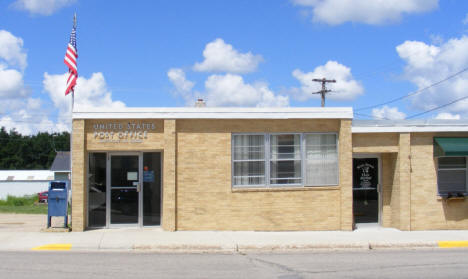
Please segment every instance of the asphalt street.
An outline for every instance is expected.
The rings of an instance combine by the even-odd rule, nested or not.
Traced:
[[[243,254],[239,253],[227,254],[177,254],[121,252],[0,252],[0,278],[155,278],[280,278],[284,279],[301,278],[468,278],[468,249],[421,249],[415,250],[325,251],[311,252]]]

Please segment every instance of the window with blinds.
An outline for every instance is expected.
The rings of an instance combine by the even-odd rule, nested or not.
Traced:
[[[438,176],[437,178],[439,195],[444,196],[448,196],[467,195],[467,172],[466,157],[438,157]]]
[[[294,186],[329,186],[338,185],[339,169],[338,164],[337,133],[279,133],[277,134],[232,134],[232,187],[271,187]]]

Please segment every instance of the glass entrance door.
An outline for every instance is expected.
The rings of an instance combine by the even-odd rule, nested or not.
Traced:
[[[355,223],[379,223],[379,210],[380,206],[379,197],[379,158],[353,158],[353,210]]]
[[[110,200],[109,202],[110,206],[109,215],[110,225],[118,225],[127,224],[136,226],[140,223],[139,221],[141,181],[141,156],[138,154],[110,154],[109,166],[110,176]]]

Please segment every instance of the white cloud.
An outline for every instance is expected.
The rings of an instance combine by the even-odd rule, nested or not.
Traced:
[[[0,64],[0,98],[18,98],[27,96],[28,92],[24,86],[23,78],[23,74],[18,71],[13,69],[9,69],[4,65]]]
[[[28,92],[24,86],[23,75],[23,71],[27,65],[27,56],[23,48],[23,41],[21,38],[17,37],[5,30],[0,30],[0,98],[4,99],[7,98],[18,98],[27,96]],[[11,68],[16,66],[19,70]]]
[[[382,24],[399,21],[404,14],[419,13],[427,12],[438,8],[438,0],[349,0],[291,0],[296,5],[311,11],[313,21],[326,23],[330,25],[338,25],[347,22],[356,22],[368,24]]]
[[[45,16],[50,15],[62,8],[70,5],[76,2],[76,0],[16,0],[12,5],[16,9],[28,11],[32,14],[47,15]]]
[[[187,80],[185,72],[181,69],[179,68],[171,68],[168,72],[167,74],[169,79],[174,86],[175,88],[175,93],[178,95],[182,96],[187,104],[193,104],[194,102],[194,97],[192,91],[193,88],[195,84],[194,82]]]
[[[459,38],[453,38],[438,46],[428,44],[418,41],[407,41],[395,48],[399,55],[406,63],[404,77],[416,85],[418,89],[424,88],[458,72],[467,67],[468,63],[468,36],[463,36]],[[415,109],[422,110],[429,110],[463,97],[467,96],[468,80],[468,74],[466,72],[455,77],[429,89],[411,98],[412,104]],[[467,117],[468,100],[464,100],[444,108],[444,112],[458,113],[463,117]]]
[[[169,80],[173,83],[177,94],[183,97],[188,106],[193,106],[196,99],[201,98],[206,101],[207,106],[246,106],[269,107],[280,107],[289,105],[289,98],[286,96],[277,95],[270,89],[266,83],[258,82],[251,84],[245,83],[242,76],[233,74],[217,75],[212,75],[207,78],[205,82],[205,88],[204,92],[195,92],[192,90],[194,83],[186,79],[185,74],[182,70],[174,68],[168,71]]]
[[[23,40],[20,38],[15,36],[9,32],[5,30],[0,30],[0,59],[2,59],[11,66],[15,66],[19,67],[22,71],[27,65],[26,58],[27,60],[27,55],[23,48]]]
[[[436,119],[445,119],[456,120],[461,118],[460,115],[461,114],[453,114],[445,112],[443,112],[438,114],[437,114],[435,118]]]
[[[185,73],[182,69],[176,68],[172,68],[167,73],[168,77],[175,87],[178,92],[190,92],[194,86],[194,82],[192,82],[186,79],[186,77]]]
[[[223,39],[219,38],[207,44],[203,52],[204,62],[196,63],[193,67],[194,71],[207,72],[218,72],[237,73],[237,74],[253,72],[257,69],[259,63],[263,61],[262,56],[252,54],[251,52],[243,53],[238,52],[233,46],[224,42]]]
[[[112,108],[116,109],[125,107],[124,103],[120,101],[116,101],[112,100],[112,94],[108,89],[103,74],[99,72],[97,73],[93,73],[89,79],[82,77],[78,77],[77,83],[75,87],[75,109],[100,108]],[[65,96],[67,73],[56,75],[51,75],[45,72],[43,83],[44,89],[50,97],[54,105],[59,111],[58,125],[64,125],[68,126],[70,122],[71,100],[71,95]]]
[[[203,51],[204,61],[194,65],[192,70],[203,72],[226,72],[223,74],[214,74],[207,77],[204,84],[204,90],[200,92],[193,90],[195,83],[187,79],[185,72],[181,69],[177,68],[171,68],[167,74],[170,81],[174,86],[176,94],[182,96],[188,106],[193,106],[196,99],[201,98],[206,101],[207,106],[246,106],[269,107],[280,107],[289,105],[289,97],[275,94],[269,87],[267,83],[263,82],[246,83],[240,73],[246,73],[255,71],[260,63],[264,59],[259,55],[254,55],[250,52],[246,53],[240,53],[230,45],[225,43],[222,39],[218,38],[212,42],[208,43]]]
[[[312,81],[312,79],[320,79],[324,78],[331,79],[335,79],[337,83],[328,83],[327,88],[333,91],[332,93],[327,95],[327,99],[334,100],[353,100],[365,91],[359,82],[353,79],[350,68],[343,65],[335,61],[329,61],[324,65],[316,67],[313,72],[304,72],[298,69],[294,70],[292,74],[301,84],[301,88],[294,88],[290,91],[298,100],[303,101],[312,98],[320,98],[320,94],[311,94],[320,90],[321,90],[321,83]]]
[[[376,108],[372,110],[372,114],[373,118],[378,119],[388,119],[392,120],[403,119],[407,116],[405,113],[399,111],[397,107],[390,107],[385,105],[381,108]]]
[[[287,96],[276,95],[269,89],[267,84],[263,83],[259,83],[251,84],[245,83],[242,77],[238,75],[227,74],[225,75],[212,75],[206,80],[205,85],[206,92],[205,95],[205,99],[208,106],[246,106],[269,107],[281,107],[289,105],[289,100]]]
[[[66,129],[61,125],[59,125],[50,120],[42,107],[41,108],[42,103],[40,99],[36,98],[29,98],[25,99],[10,99],[0,104],[0,112],[7,114],[0,118],[0,127],[4,127],[8,130],[14,129],[24,135],[30,135],[42,131],[47,131],[52,132],[63,131]]]

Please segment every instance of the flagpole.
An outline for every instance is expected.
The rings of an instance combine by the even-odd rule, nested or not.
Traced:
[[[71,106],[71,112],[70,116],[71,122],[70,143],[70,188],[72,188],[73,178],[73,121],[74,101],[74,87],[72,91]],[[72,197],[72,193],[73,193],[72,189],[69,189],[70,193],[70,206],[72,211],[70,214],[70,224],[72,225],[73,208],[72,205],[73,202]],[[73,26],[76,31],[76,11],[74,14],[73,22]],[[68,227],[68,224],[65,225]]]
[[[71,109],[73,115],[74,103],[74,88],[72,91],[72,104]],[[76,31],[76,12],[74,14],[73,23],[73,27]]]

